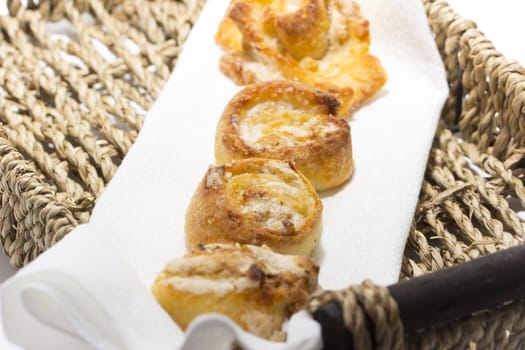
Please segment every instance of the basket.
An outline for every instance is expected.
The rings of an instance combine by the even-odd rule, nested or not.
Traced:
[[[0,241],[13,266],[23,266],[58,241],[78,224],[87,222],[95,202],[135,140],[145,114],[157,97],[175,64],[182,45],[205,0],[68,1],[64,0],[30,1],[10,0],[8,4],[11,15],[0,17],[0,138]],[[461,19],[443,0],[423,0],[432,30],[446,70],[450,91],[430,155],[417,208],[404,255],[400,279],[415,281],[417,276],[437,276],[434,272],[521,244],[525,235],[525,226],[516,213],[525,207],[525,118],[525,70],[499,53],[472,21]],[[340,348],[518,348],[525,343],[525,305],[518,299],[506,300],[493,308],[421,328],[405,327],[401,321],[403,310],[392,289],[381,288],[367,281],[342,291],[328,291],[313,297],[308,308],[322,325],[325,346]],[[57,21],[68,29],[63,40],[55,41]]]
[[[143,122],[145,112],[156,99],[175,64],[182,45],[200,9],[202,1],[40,1],[39,7],[30,0],[25,8],[20,1],[8,1],[11,16],[0,16],[0,120],[3,124],[0,191],[2,195],[0,241],[13,266],[23,266],[55,243],[78,224],[87,222],[95,201],[111,178],[134,141]],[[60,20],[67,37],[55,41],[57,24],[50,24]]]

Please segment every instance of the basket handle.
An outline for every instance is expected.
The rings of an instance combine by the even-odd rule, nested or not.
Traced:
[[[522,300],[525,296],[525,245],[520,245],[439,271],[394,284],[386,288],[377,286],[369,281],[338,291],[324,291],[312,297],[308,310],[321,325],[325,348],[334,349],[370,349],[374,348],[393,349],[403,349],[404,335],[463,318],[482,311],[496,308],[513,301]]]

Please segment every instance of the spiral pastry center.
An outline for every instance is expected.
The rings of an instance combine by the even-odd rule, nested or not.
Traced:
[[[292,104],[285,102],[267,101],[258,104],[249,109],[244,117],[239,122],[239,132],[240,136],[245,142],[256,150],[260,150],[265,148],[292,147],[296,145],[300,145],[311,144],[317,135],[323,137],[330,132],[334,132],[337,128],[336,124],[323,122],[321,118],[307,112],[302,108],[298,108]]]
[[[239,213],[252,217],[259,226],[269,229],[292,233],[304,224],[305,219],[310,213],[310,208],[315,206],[314,197],[307,195],[308,191],[299,177],[291,171],[268,169],[261,173],[250,172],[234,175],[228,180],[227,191],[229,198],[239,205]]]

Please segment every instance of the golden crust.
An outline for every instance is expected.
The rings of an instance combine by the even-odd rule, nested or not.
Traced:
[[[248,86],[236,95],[225,108],[217,127],[215,143],[215,155],[217,164],[229,163],[235,159],[256,158],[266,158],[293,161],[297,169],[308,178],[317,192],[339,186],[350,178],[354,168],[353,164],[350,128],[346,121],[335,116],[339,104],[335,98],[328,94],[299,84],[286,81],[271,81]]]
[[[336,0],[303,0],[300,8],[290,11],[285,0],[233,0],[217,32],[216,40],[226,51],[221,59],[220,66],[221,71],[239,84],[248,84],[260,81],[283,79],[298,81],[334,94],[342,104],[338,115],[345,117],[354,109],[371,97],[383,86],[386,80],[386,74],[378,59],[368,52],[370,41],[368,23],[362,16],[358,5],[352,1]]]
[[[204,313],[217,312],[229,317],[245,330],[258,336],[272,340],[284,340],[284,334],[281,330],[283,321],[306,305],[310,294],[314,291],[317,285],[318,266],[311,260],[302,256],[282,256],[264,247],[213,244],[204,246],[180,259],[172,260],[157,277],[153,287],[153,293],[162,306],[179,326],[184,330],[194,318]]]
[[[292,12],[276,15],[274,23],[277,36],[288,53],[296,60],[300,60],[308,56],[314,59],[321,59],[326,53],[329,46],[329,38],[326,34],[330,27],[330,20],[323,0],[309,0],[307,4]]]
[[[200,244],[217,243],[233,243],[265,245],[280,253],[289,254],[308,255],[320,239],[322,204],[317,194],[307,179],[295,169],[292,163],[267,159],[244,159],[221,166],[211,166],[197,188],[187,209],[185,229],[187,243],[190,249],[196,249]]]

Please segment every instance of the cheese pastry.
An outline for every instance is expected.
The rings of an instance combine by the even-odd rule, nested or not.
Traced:
[[[280,253],[289,254],[308,255],[319,240],[320,233],[322,206],[319,197],[307,179],[289,162],[266,159],[244,159],[220,166],[211,166],[195,191],[187,210],[185,227],[187,243],[190,249],[196,249],[200,244],[217,243],[233,243],[265,245]]]
[[[298,81],[310,86],[322,89],[334,95],[341,103],[340,116],[347,117],[351,111],[373,96],[386,82],[386,74],[378,59],[369,53],[369,23],[361,14],[359,6],[353,0],[232,0],[226,15],[219,27],[215,41],[226,50],[221,59],[220,68],[223,73],[239,84],[249,84],[262,81],[284,79]]]
[[[153,287],[153,293],[158,301],[178,325],[184,330],[194,318],[202,314],[214,312],[226,315],[247,331],[257,336],[276,341],[285,340],[285,335],[281,330],[283,321],[304,307],[317,285],[318,266],[309,258],[302,256],[286,256],[275,253],[266,247],[258,247],[250,245],[211,244],[204,246],[182,258],[171,261],[157,277]]]
[[[235,159],[258,157],[286,160],[292,160],[297,168],[308,178],[317,191],[327,190],[340,185],[349,179],[353,171],[353,165],[350,127],[346,121],[335,116],[339,104],[334,97],[326,93],[290,81],[272,81],[250,85],[242,90],[231,100],[225,109],[217,127],[215,143],[215,153],[217,164],[228,163]]]

